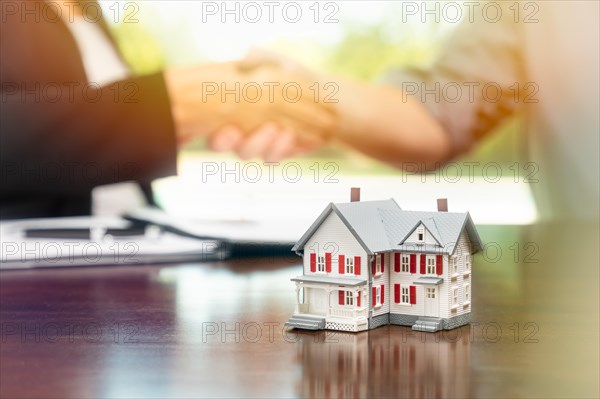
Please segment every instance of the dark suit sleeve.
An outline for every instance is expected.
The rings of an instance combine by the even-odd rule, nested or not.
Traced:
[[[56,193],[65,194],[84,192],[99,185],[131,180],[145,182],[161,177],[175,174],[176,143],[168,96],[161,73],[117,82],[106,87],[75,82],[37,82],[3,81],[0,135],[1,141],[0,152],[2,168],[2,184],[3,197],[12,194]]]
[[[168,95],[163,75],[158,74],[132,78],[104,86],[88,82],[77,44],[65,25],[58,18],[21,18],[18,13],[4,16],[0,25],[0,79],[0,203],[14,203],[52,197],[86,197],[94,186],[125,181],[137,181],[143,184],[157,178],[175,174],[176,150],[175,135]],[[39,8],[44,6],[45,2],[35,2]]]

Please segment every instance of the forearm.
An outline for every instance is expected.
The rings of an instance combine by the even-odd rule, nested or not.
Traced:
[[[398,167],[417,164],[420,168],[432,169],[448,159],[451,154],[451,142],[448,135],[440,124],[423,105],[400,90],[392,87],[371,85],[354,81],[338,79],[339,89],[338,109],[340,120],[340,126],[337,138],[343,142],[366,154]]]

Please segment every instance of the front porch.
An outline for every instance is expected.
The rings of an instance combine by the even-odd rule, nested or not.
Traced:
[[[286,324],[288,327],[314,330],[323,329],[328,329],[346,331],[362,331],[368,329],[368,300],[366,287],[367,281],[363,280],[347,278],[334,278],[326,276],[316,276],[300,276],[291,280],[296,282],[296,304],[294,313]]]

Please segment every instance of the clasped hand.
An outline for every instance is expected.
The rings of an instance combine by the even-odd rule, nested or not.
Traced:
[[[165,70],[165,78],[172,107],[172,112],[179,142],[183,144],[194,138],[201,137],[207,139],[210,148],[216,151],[234,151],[243,159],[259,157],[271,162],[313,151],[320,147],[335,135],[339,122],[335,104],[319,97],[317,88],[324,84],[321,77],[296,64],[273,55],[254,52],[241,61]]]

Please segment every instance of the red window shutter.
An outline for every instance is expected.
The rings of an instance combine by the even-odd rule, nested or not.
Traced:
[[[426,255],[424,254],[420,254],[420,272],[422,275],[426,274]]]
[[[373,256],[372,261],[372,275],[375,275],[376,271],[376,256],[377,255]]]
[[[361,293],[359,290],[357,293],[357,307],[360,307],[361,305]]]
[[[382,254],[380,255],[381,259],[381,271],[383,274],[385,267],[384,262],[385,264],[385,258],[384,254]]]
[[[410,286],[410,304],[414,305],[415,303],[416,305],[416,286]]]
[[[316,254],[314,253],[310,253],[310,271],[312,272],[316,272]]]
[[[359,256],[355,256],[354,259],[354,269],[355,275],[360,275],[361,273],[361,257]]]
[[[412,274],[416,274],[416,254],[411,254],[410,257],[410,273]]]
[[[395,303],[400,303],[400,286],[399,284],[395,284],[394,287],[394,299]]]
[[[344,274],[345,272],[345,256],[343,255],[339,255],[338,258],[338,268],[339,274]]]
[[[437,255],[436,258],[436,274],[438,275],[442,275],[443,273],[443,262],[442,255]]]
[[[381,285],[380,290],[381,288],[381,302],[383,305],[384,301],[384,294],[385,290],[384,289],[384,285]]]
[[[339,305],[344,305],[345,301],[345,291],[341,290],[339,290],[338,293],[339,301]]]
[[[396,273],[400,272],[401,260],[400,253],[394,253],[394,269]]]
[[[376,306],[377,302],[376,304],[376,287],[372,287],[372,302],[373,306]]]
[[[332,254],[328,252],[325,253],[326,272],[329,273],[332,271]]]

